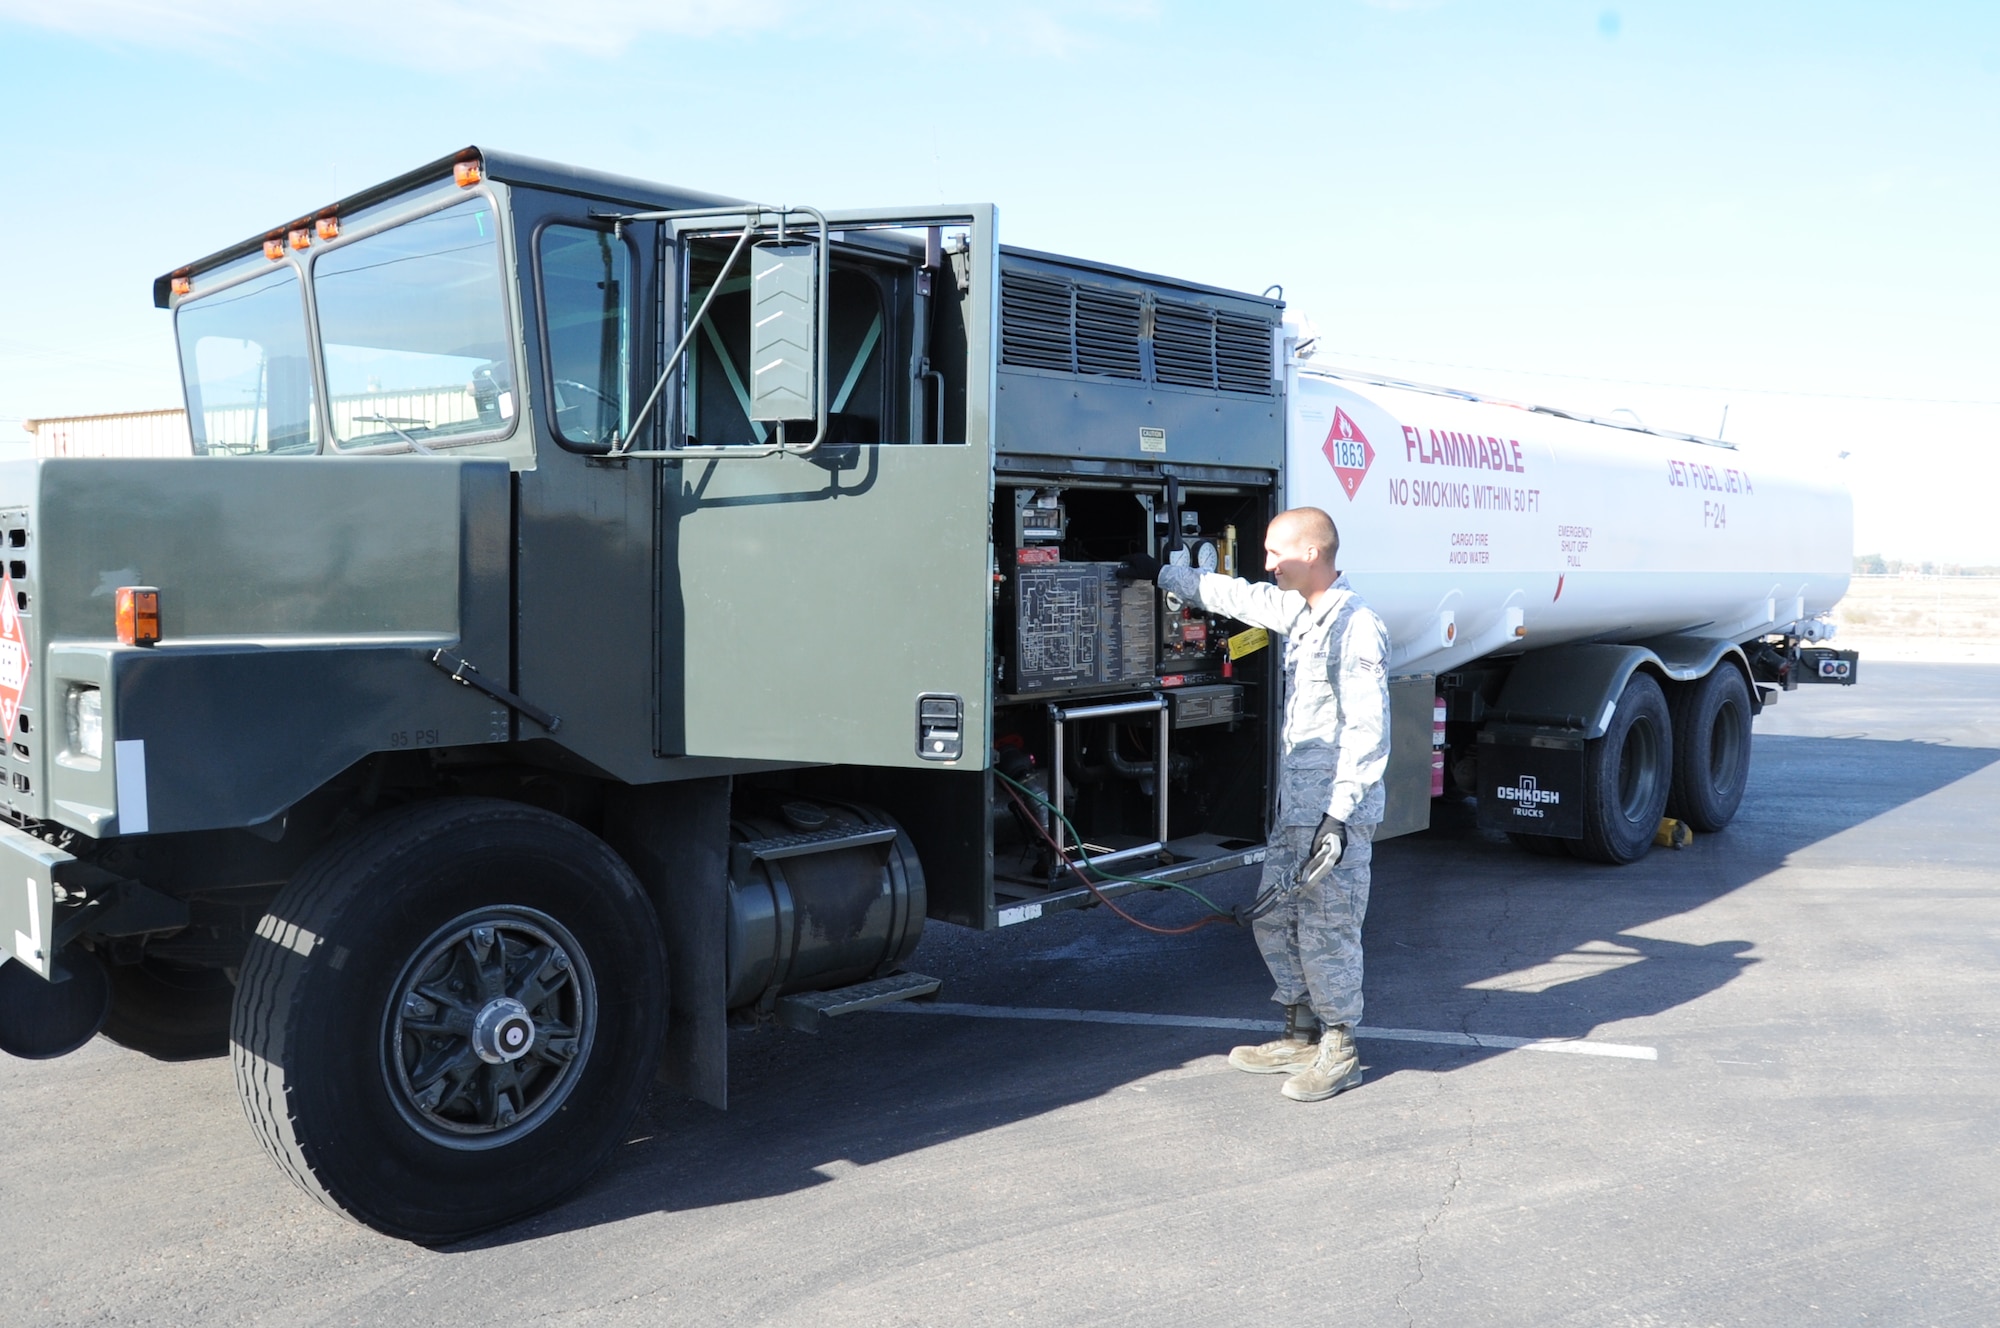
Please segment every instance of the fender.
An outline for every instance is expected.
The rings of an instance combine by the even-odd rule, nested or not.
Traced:
[[[1553,647],[1528,653],[1514,666],[1501,690],[1491,715],[1495,722],[1577,730],[1587,739],[1601,738],[1606,731],[1616,704],[1632,674],[1643,667],[1657,673],[1664,682],[1684,684],[1700,680],[1726,660],[1750,678],[1749,664],[1738,644],[1723,640],[1671,635],[1631,644],[1586,644]],[[1753,713],[1761,708],[1753,686]]]

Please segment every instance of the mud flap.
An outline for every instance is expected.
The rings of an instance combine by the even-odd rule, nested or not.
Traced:
[[[1484,829],[1536,835],[1551,838],[1580,839],[1584,836],[1585,739],[1581,731],[1494,726],[1480,733],[1478,747],[1478,825]]]
[[[670,1000],[667,1038],[659,1074],[687,1096],[723,1110],[727,1104],[727,912],[730,779],[721,777],[615,790],[607,811],[604,839],[623,857],[645,887],[661,922],[669,969]]]

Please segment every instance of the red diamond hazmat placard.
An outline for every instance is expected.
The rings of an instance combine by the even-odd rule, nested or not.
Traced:
[[[1346,494],[1352,501],[1376,455],[1364,434],[1344,410],[1336,408],[1333,421],[1322,449]]]
[[[20,615],[14,583],[10,573],[0,577],[0,725],[6,740],[12,742],[21,703],[25,694],[31,663]]]

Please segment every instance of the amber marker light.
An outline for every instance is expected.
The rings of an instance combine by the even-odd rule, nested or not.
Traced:
[[[267,259],[274,261],[281,260],[285,255],[285,249],[283,240],[273,238],[263,241],[263,252]]]
[[[173,277],[171,281],[171,291],[174,296],[185,296],[191,293],[192,287],[191,277],[183,275]]]
[[[115,610],[117,635],[120,642],[127,645],[150,646],[157,644],[161,638],[159,611],[159,591],[152,587],[119,587],[115,593]]]
[[[338,237],[340,229],[338,217],[334,216],[325,216],[317,219],[315,229],[318,238],[322,240],[332,240]]]
[[[479,183],[483,177],[482,165],[478,160],[457,162],[454,166],[454,180],[458,187],[469,188]]]
[[[288,235],[288,241],[292,250],[306,250],[312,242],[312,233],[308,228],[299,227],[291,230]]]

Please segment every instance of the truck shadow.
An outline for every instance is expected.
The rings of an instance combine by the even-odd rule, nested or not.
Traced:
[[[1907,805],[2000,761],[2000,750],[1869,740],[1760,736],[1745,808],[1729,831],[1622,868],[1531,856],[1476,828],[1469,805],[1439,804],[1432,831],[1379,846],[1366,934],[1367,1026],[1540,1038],[1581,1038],[1623,1021],[1657,1015],[1715,992],[1757,961],[1750,937],[1691,943],[1642,935],[1649,924],[1696,909],[1780,868],[1792,854]],[[731,1030],[731,1109],[725,1114],[657,1089],[630,1142],[582,1194],[549,1213],[453,1248],[487,1248],[657,1211],[682,1211],[800,1192],[857,1167],[1032,1119],[1207,1059],[1254,1035],[1228,1030],[876,1014],[843,1019],[816,1037],[762,1025]],[[909,967],[943,977],[949,1002],[1276,1019],[1265,969],[1245,933],[1224,925],[1169,939],[1144,934],[1099,909],[988,935],[934,926]],[[1447,1073],[1500,1052],[1364,1038],[1371,1082],[1401,1073]],[[1186,898],[1150,893],[1125,904],[1144,919],[1171,926],[1196,915]],[[1255,869],[1200,883],[1224,907],[1253,894]]]
[[[1431,833],[1384,845],[1367,927],[1368,1023],[1533,1037],[1582,1038],[1607,1025],[1667,1011],[1719,988],[1755,962],[1753,939],[1732,939],[1693,944],[1638,935],[1649,923],[1696,909],[1784,866],[1794,854],[1923,798],[2000,760],[2000,750],[1877,740],[1758,736],[1749,789],[1738,817],[1728,829],[1677,852],[1658,850],[1624,868],[1512,852],[1501,836],[1475,828],[1471,804],[1438,804]]]

